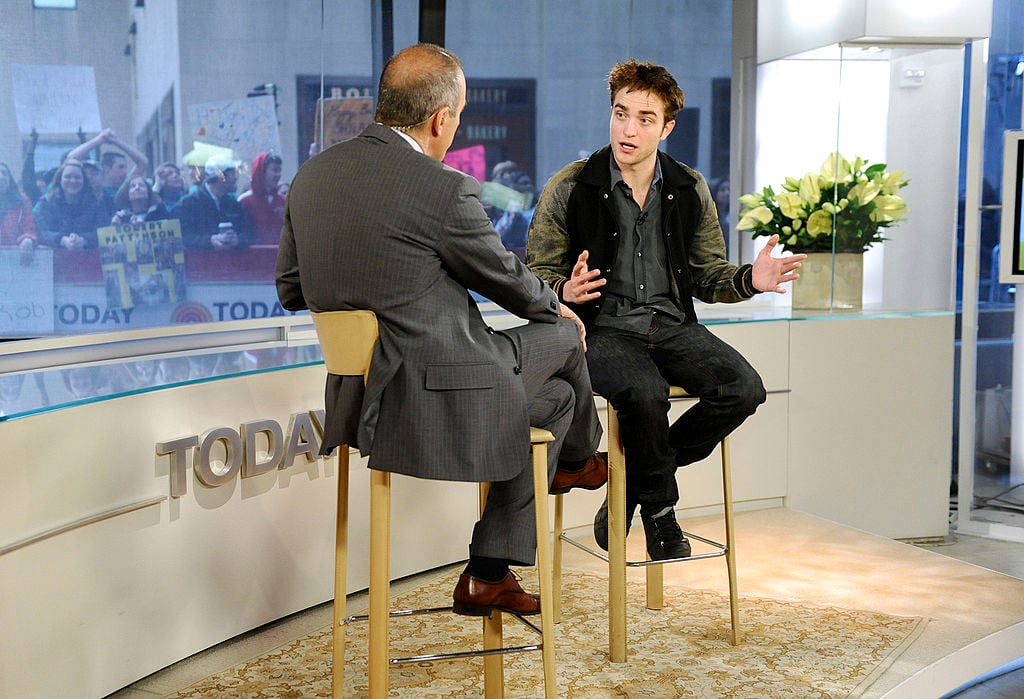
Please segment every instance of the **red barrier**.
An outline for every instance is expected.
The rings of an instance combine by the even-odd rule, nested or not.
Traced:
[[[255,245],[242,250],[229,250],[225,251],[185,249],[185,270],[189,282],[256,282],[273,283],[278,246]],[[61,284],[102,284],[99,249],[72,251],[61,249],[54,249],[54,282]]]

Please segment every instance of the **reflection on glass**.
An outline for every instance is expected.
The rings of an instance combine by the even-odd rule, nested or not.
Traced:
[[[1002,190],[1004,181],[1004,131],[1021,129],[1021,109],[1024,84],[1024,0],[996,0],[993,4],[993,24],[987,60],[988,98],[985,121],[983,175],[979,221],[979,239],[976,246],[965,245],[963,231],[965,192],[960,191],[961,221],[958,242],[958,256],[977,254],[977,331],[974,400],[974,439],[973,462],[965,464],[973,476],[972,493],[964,486],[959,489],[960,521],[971,520],[996,525],[1024,526],[1024,464],[1019,463],[1020,445],[1014,446],[1014,433],[1021,434],[1020,395],[1014,397],[1015,320],[1020,312],[1016,298],[1019,285],[999,283],[1000,256],[1014,254],[1000,246],[1000,204],[1007,206],[1014,199]],[[962,258],[957,270],[961,272],[957,294],[958,300],[970,298],[963,285],[975,282],[962,276],[963,264]],[[958,475],[960,446],[954,445],[954,476]]]
[[[26,5],[5,14],[5,29],[14,34],[47,34],[48,41],[12,45],[0,61],[11,65],[16,116],[3,131],[21,134],[21,148],[0,153],[34,206],[40,242],[52,248],[53,302],[44,323],[28,331],[0,328],[0,336],[58,335],[282,315],[273,284],[273,268],[287,184],[307,157],[372,121],[376,81],[370,22],[372,3],[331,1],[324,6],[332,31],[320,35],[321,9],[318,3],[276,4],[259,12],[231,16],[215,5],[190,7],[188,12],[168,13],[157,2],[130,8],[131,35],[124,52],[86,53],[73,49],[125,25],[124,6],[102,5],[75,12],[75,22],[58,21],[60,13],[41,13]],[[452,149],[452,162],[487,185],[485,202],[507,248],[521,255],[537,192],[557,167],[602,145],[593,116],[603,70],[658,33],[664,51],[690,97],[682,124],[665,147],[711,177],[728,178],[728,93],[718,89],[730,73],[731,9],[727,3],[701,11],[699,23],[685,4],[665,1],[611,5],[604,23],[626,28],[621,42],[596,41],[580,32],[537,33],[527,18],[542,12],[549,28],[577,23],[579,11],[563,4],[534,0],[515,5],[515,15],[525,21],[508,21],[507,7],[455,1],[447,7],[448,22],[467,22],[467,31],[450,32],[452,48],[468,62],[468,104]],[[163,219],[167,232],[178,222],[184,253],[178,269],[171,271],[105,266],[97,250],[126,224],[137,225]],[[223,52],[212,62],[204,28],[216,25],[219,45],[266,47],[256,52]],[[393,17],[395,36],[414,36],[419,17],[413,8],[398,8]],[[142,177],[150,196],[117,200],[118,189]],[[499,26],[514,58],[497,60],[493,28]],[[56,173],[69,155],[81,165]],[[692,61],[693,47],[700,47],[701,61]],[[21,245],[3,236],[0,246]]]
[[[131,31],[125,51],[84,51],[96,37],[125,31],[125,7],[104,2],[70,13],[33,11],[31,3],[9,7],[3,19],[11,35],[47,36],[47,41],[6,44],[0,66],[10,76],[13,109],[1,127],[13,137],[0,150],[0,221],[0,300],[20,295],[19,318],[0,307],[0,338],[23,338],[138,329],[187,323],[249,320],[284,316],[273,282],[277,239],[289,182],[305,159],[372,122],[377,77],[371,27],[372,3],[331,0],[321,3],[270,3],[258,13],[231,14],[216,4],[190,5],[188,12],[168,12],[160,2],[130,7]],[[719,2],[701,10],[699,23],[688,4],[669,1],[614,3],[605,8],[601,25],[622,28],[611,42],[577,30],[578,9],[545,0],[517,2],[510,22],[509,7],[449,0],[447,23],[464,23],[463,31],[448,31],[450,47],[467,62],[468,102],[452,151],[452,163],[479,179],[491,219],[506,247],[521,256],[534,205],[544,182],[563,165],[604,145],[607,135],[593,107],[607,108],[601,84],[607,67],[643,46],[657,50],[678,77],[689,98],[666,150],[711,177],[728,180],[731,5]],[[394,10],[394,36],[413,44],[419,18],[414,6]],[[217,26],[218,46],[258,46],[258,51],[221,51],[211,60],[208,27]],[[111,392],[133,384],[124,372],[108,378]],[[185,375],[180,367],[153,372],[160,382]],[[3,198],[11,181],[28,199]],[[26,270],[22,259],[33,250],[37,260]],[[529,18],[543,15],[546,32]],[[80,165],[61,168],[69,156]],[[332,31],[318,31],[323,18]]]
[[[314,344],[296,347],[221,352],[168,357],[150,360],[138,360],[41,372],[0,375],[0,420],[29,415],[44,409],[72,405],[154,390],[178,384],[243,375],[254,372],[269,371],[322,362],[319,346]]]

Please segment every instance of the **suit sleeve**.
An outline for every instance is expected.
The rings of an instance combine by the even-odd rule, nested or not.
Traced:
[[[279,299],[284,308],[291,311],[300,311],[308,307],[304,297],[300,280],[296,246],[288,209],[286,205],[276,265],[275,274],[276,285]]]
[[[449,205],[438,208],[444,231],[438,243],[439,254],[449,273],[466,287],[486,297],[508,311],[527,320],[543,322],[555,322],[560,314],[560,305],[553,291],[515,255],[504,248],[479,199],[480,185],[473,178],[460,175]]]

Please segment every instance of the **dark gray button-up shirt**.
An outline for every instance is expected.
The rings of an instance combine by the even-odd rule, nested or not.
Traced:
[[[608,282],[602,291],[605,297],[600,313],[594,320],[595,324],[642,332],[648,332],[654,313],[661,313],[678,321],[682,319],[682,314],[673,301],[668,263],[668,255],[661,234],[661,200],[660,193],[662,178],[660,163],[657,163],[653,180],[642,210],[633,197],[632,191],[623,179],[617,163],[611,158],[610,163],[612,190],[611,200],[617,224],[618,253]]]

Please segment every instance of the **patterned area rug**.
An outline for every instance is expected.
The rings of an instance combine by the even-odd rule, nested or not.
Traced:
[[[556,664],[560,696],[576,699],[625,698],[812,697],[858,697],[923,630],[925,620],[871,612],[740,597],[740,618],[744,642],[735,648],[728,643],[729,624],[728,597],[715,593],[666,585],[664,610],[645,610],[643,583],[628,584],[628,664],[611,664],[607,657],[606,578],[566,572],[563,577],[563,616],[557,628]],[[166,699],[297,697],[331,697],[331,627],[327,627],[207,678]],[[394,666],[389,677],[391,697],[483,697],[483,662],[478,658]],[[429,614],[391,620],[391,652],[393,657],[479,648],[481,620],[446,614]],[[515,699],[543,696],[540,653],[530,652],[504,656],[506,695]],[[345,676],[345,697],[366,697],[366,623],[348,625]],[[450,606],[457,570],[394,599],[392,609]],[[507,646],[538,642],[540,637],[509,616],[504,623]],[[524,587],[537,589],[528,570]]]

